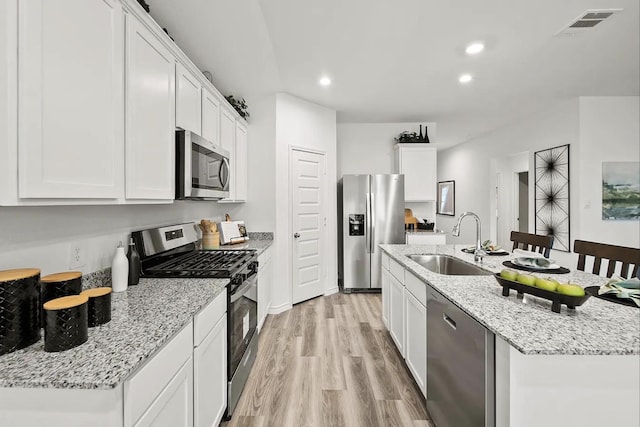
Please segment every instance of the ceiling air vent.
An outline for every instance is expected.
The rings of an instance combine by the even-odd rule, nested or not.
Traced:
[[[571,35],[580,33],[592,29],[607,19],[611,18],[613,15],[622,11],[622,9],[599,9],[595,10],[587,10],[558,32],[557,35]]]

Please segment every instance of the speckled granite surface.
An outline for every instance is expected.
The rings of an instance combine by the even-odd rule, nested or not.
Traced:
[[[230,245],[220,246],[219,250],[257,250],[259,255],[263,253],[268,247],[272,245],[273,241],[273,233],[269,232],[249,232],[248,235],[250,240],[246,242],[237,244]]]
[[[112,301],[112,320],[107,324],[89,329],[89,340],[77,348],[58,353],[47,353],[43,351],[44,339],[29,347],[0,357],[0,387],[52,388],[105,389],[113,388],[125,379],[149,357],[185,326],[199,310],[221,293],[229,279],[141,279],[140,284],[128,288],[126,292],[113,294]],[[94,285],[99,277],[83,285]]]
[[[517,298],[517,293],[512,290],[510,296],[504,298],[501,294],[502,289],[493,276],[449,276],[433,273],[409,258],[405,255],[433,253],[453,255],[463,260],[473,263],[473,255],[462,253],[461,249],[470,245],[379,245],[383,250],[475,319],[524,354],[571,355],[640,355],[640,309],[624,306],[592,297],[581,306],[571,310],[563,306],[560,314],[551,312],[551,301],[527,295],[522,299]],[[562,281],[568,281],[585,286],[600,286],[606,282],[606,278],[578,271],[571,266],[564,266],[571,269],[570,274],[554,275],[547,273],[530,273],[539,276],[556,276]],[[502,262],[511,257],[490,256],[485,258],[483,268],[493,272],[498,272],[503,269]]]

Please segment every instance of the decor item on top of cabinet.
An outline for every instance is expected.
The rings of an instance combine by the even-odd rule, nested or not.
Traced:
[[[249,112],[248,111],[248,106],[244,98],[240,100],[236,100],[233,95],[231,95],[224,97],[244,119],[247,120],[250,116]]]
[[[394,138],[395,142],[400,143],[430,143],[427,131],[427,127],[425,124],[425,131],[423,135],[422,130],[422,124],[420,127],[419,134],[415,132],[404,131],[397,136],[399,137]]]
[[[640,162],[602,162],[602,220],[636,220],[640,219]]]
[[[534,157],[535,173],[535,210],[536,214],[535,221],[535,230],[537,234],[554,236],[554,249],[563,251],[570,252],[570,218],[569,157],[569,144],[536,152]]]
[[[212,73],[206,70],[202,72],[202,73],[206,79],[212,83],[213,83],[213,78]]]
[[[437,214],[451,216],[455,216],[455,180],[447,181],[438,182]]]
[[[148,4],[147,4],[145,0],[137,0],[138,4],[148,13],[150,12],[150,8]]]

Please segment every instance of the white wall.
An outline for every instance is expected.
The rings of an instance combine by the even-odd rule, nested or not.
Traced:
[[[289,150],[290,146],[303,147],[323,151],[326,155],[327,183],[327,237],[328,243],[325,258],[327,262],[325,281],[325,294],[337,290],[337,274],[336,193],[337,160],[336,145],[336,111],[332,110],[284,93],[277,93],[276,98],[276,150],[275,154],[276,186],[276,220],[274,262],[275,271],[272,308],[274,312],[285,310],[292,306],[291,257],[292,259],[291,245],[293,232],[290,228],[291,214],[291,203],[289,195]]]
[[[426,125],[431,143],[436,143],[436,124],[432,122],[408,122],[406,123],[339,123],[337,127],[338,155],[338,178],[345,174],[385,174],[394,173],[394,138],[404,131],[419,133],[419,125]]]
[[[180,201],[170,205],[98,206],[0,207],[0,270],[27,267],[40,268],[44,274],[69,270],[70,252],[72,245],[79,244],[84,252],[85,263],[80,269],[84,274],[110,266],[112,256],[119,241],[126,243],[129,232],[139,229],[192,221],[199,221],[202,217],[220,221],[228,211],[232,218],[236,217],[237,205],[222,205],[212,202]],[[248,230],[253,231],[250,224]]]
[[[633,247],[640,247],[640,221],[602,221],[602,162],[617,161],[640,161],[640,97],[580,97],[580,151],[579,160],[582,170],[579,190],[580,204],[578,208],[580,215],[580,229],[573,237],[585,240],[609,243]]]
[[[495,239],[496,228],[494,212],[497,206],[495,200],[496,176],[498,160],[523,151],[529,151],[529,231],[534,232],[534,206],[533,191],[535,182],[533,157],[535,151],[571,143],[570,158],[570,171],[571,249],[575,239],[591,240],[620,245],[640,247],[640,232],[637,221],[601,221],[601,162],[606,161],[636,161],[640,158],[638,149],[640,112],[638,97],[586,97],[562,101],[544,111],[477,139],[438,153],[438,180],[456,179],[456,214],[469,210],[479,213],[483,223],[482,237]],[[472,242],[475,238],[475,226],[473,221],[464,221],[459,239],[448,235],[448,243]],[[575,265],[577,257],[573,254],[553,250],[552,257],[567,265]],[[452,217],[439,217],[439,226],[449,231],[457,219]]]
[[[465,211],[472,211],[478,214],[482,221],[482,240],[490,238],[495,241],[496,232],[495,213],[497,207],[495,190],[496,186],[497,159],[527,151],[529,152],[529,170],[533,172],[533,155],[535,151],[571,143],[571,194],[577,194],[579,186],[579,168],[578,155],[579,133],[578,127],[579,111],[578,98],[559,102],[547,110],[469,142],[438,153],[438,180],[456,180],[456,216]],[[462,224],[460,237],[447,236],[448,243],[473,243],[475,239],[475,221],[466,218]],[[446,231],[450,231],[458,218],[438,216],[438,226]],[[572,195],[571,211],[571,230],[577,230],[577,205]],[[534,201],[531,189],[529,208],[529,217],[533,218]],[[566,258],[566,254],[555,251],[554,256],[559,262]],[[534,173],[529,176],[529,188],[534,189]],[[574,263],[571,258],[565,262]]]

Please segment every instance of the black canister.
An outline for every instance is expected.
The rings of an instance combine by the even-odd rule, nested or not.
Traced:
[[[37,342],[40,338],[41,313],[40,308],[40,269],[15,269],[13,270],[0,271],[0,355],[12,352]]]
[[[88,337],[88,297],[85,295],[75,295],[54,299],[44,304],[45,314],[46,318],[44,332],[45,330],[44,349],[47,352],[57,352],[67,350],[80,345],[87,341]]]
[[[111,298],[112,288],[108,287],[100,287],[83,291],[80,295],[88,297],[88,326],[93,327],[107,323],[111,320]]]
[[[82,273],[78,271],[71,271],[47,275],[41,278],[41,286],[42,304],[54,299],[72,295],[78,295],[82,290]],[[42,317],[43,327],[46,317],[43,309]]]

